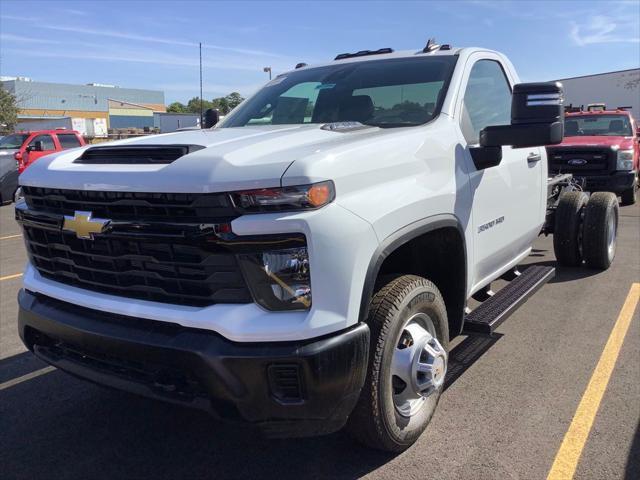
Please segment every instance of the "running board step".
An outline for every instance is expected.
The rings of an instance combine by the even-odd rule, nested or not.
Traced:
[[[555,275],[555,267],[533,266],[528,268],[508,284],[465,316],[464,333],[483,333],[490,334],[516,310],[522,304]]]

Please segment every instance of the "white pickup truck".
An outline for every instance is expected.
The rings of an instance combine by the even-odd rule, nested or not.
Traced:
[[[213,128],[160,135],[61,152],[41,159],[20,177],[22,199],[15,206],[29,256],[20,297],[19,332],[26,346],[43,360],[81,378],[131,392],[210,411],[222,419],[250,422],[267,434],[281,437],[326,434],[345,427],[360,441],[382,450],[399,451],[411,445],[428,426],[446,380],[449,340],[463,332],[489,333],[553,274],[553,267],[535,266],[518,273],[516,266],[530,254],[536,236],[556,230],[556,251],[563,264],[607,268],[614,256],[618,202],[608,194],[585,195],[565,175],[548,181],[545,145],[560,143],[563,130],[562,90],[560,84],[520,84],[513,66],[502,54],[479,48],[458,48],[430,43],[421,51],[399,52],[388,49],[342,54],[326,65],[299,67],[274,79]],[[512,281],[494,295],[490,283],[500,277]],[[470,297],[485,301],[472,311]]]

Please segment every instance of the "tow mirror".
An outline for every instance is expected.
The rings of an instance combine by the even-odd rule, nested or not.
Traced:
[[[563,87],[559,82],[549,82],[547,83],[525,83],[515,85],[513,89],[511,112],[511,125],[487,126],[480,133],[480,146],[485,147],[494,147],[510,145],[516,148],[551,145],[562,143],[564,128]]]
[[[218,110],[210,108],[206,110],[204,114],[203,128],[207,129],[212,127],[216,125],[219,121],[220,116]]]

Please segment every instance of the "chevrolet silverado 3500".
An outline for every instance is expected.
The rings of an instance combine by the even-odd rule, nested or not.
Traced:
[[[554,83],[520,84],[512,64],[500,53],[478,48],[455,48],[428,43],[424,50],[401,52],[385,49],[338,55],[334,61],[320,66],[302,66],[275,78],[213,128],[155,136],[60,152],[40,159],[20,177],[22,199],[16,204],[16,217],[22,226],[29,259],[20,296],[19,331],[26,346],[43,360],[81,378],[134,393],[207,410],[224,419],[244,421],[279,437],[325,434],[345,427],[360,441],[383,450],[400,451],[411,445],[430,422],[446,380],[449,340],[463,332],[490,332],[554,273],[552,267],[532,266],[521,273],[515,268],[529,253],[540,232],[556,234],[559,257],[564,264],[607,268],[614,256],[618,206],[612,194],[593,194],[590,199],[565,175],[548,179],[545,146],[561,142],[563,134],[562,88]],[[512,281],[494,295],[489,285],[500,277]],[[472,310],[467,303],[472,296],[485,301]]]

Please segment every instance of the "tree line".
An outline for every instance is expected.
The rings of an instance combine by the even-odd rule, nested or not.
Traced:
[[[223,97],[215,98],[211,101],[204,99],[202,101],[202,111],[212,108],[218,110],[220,114],[225,115],[242,102],[245,99],[237,92],[233,92]],[[186,105],[180,102],[174,102],[167,106],[167,112],[176,113],[191,113],[200,114],[201,108],[199,97],[194,97],[188,101]]]
[[[4,132],[7,131],[12,131],[17,122],[18,109],[16,97],[10,92],[3,87],[0,87],[0,131]]]

